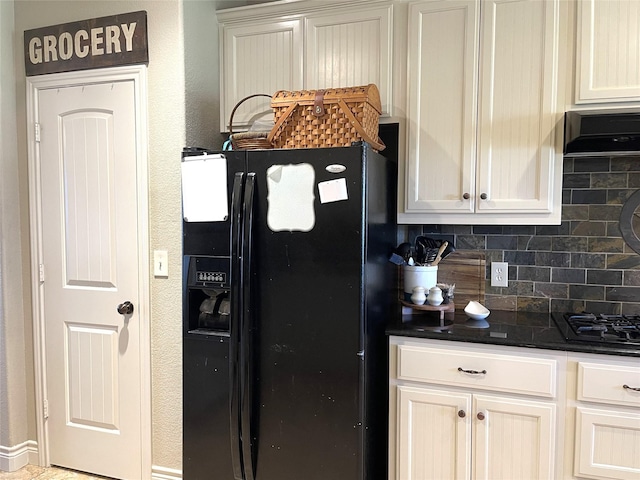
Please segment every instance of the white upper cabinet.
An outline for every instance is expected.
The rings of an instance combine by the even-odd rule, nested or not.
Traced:
[[[474,206],[471,196],[475,194],[477,102],[477,73],[479,34],[479,5],[474,0],[425,2],[411,5],[409,13],[409,50],[408,125],[409,143],[407,152],[406,213],[473,212]]]
[[[319,89],[376,84],[380,92],[383,115],[389,115],[391,93],[392,7],[388,5],[381,7],[331,12],[325,15],[307,17],[305,32],[306,48],[305,89]]]
[[[480,71],[478,178],[476,194],[477,210],[483,212],[508,212],[549,214],[553,213],[553,199],[560,197],[560,190],[552,191],[553,185],[560,186],[561,178],[553,178],[552,168],[556,161],[562,162],[561,156],[556,154],[554,130],[562,108],[557,103],[557,84],[558,68],[555,60],[559,42],[558,33],[558,1],[520,1],[482,1],[481,50],[482,67]]]
[[[372,0],[341,1],[337,0],[302,0],[295,2],[277,2],[219,11],[221,70],[221,130],[228,131],[230,117],[234,106],[246,96],[259,93],[271,95],[280,90],[322,89],[376,84],[380,92],[384,117],[390,115],[392,99],[393,8],[390,1]],[[257,119],[271,115],[269,98],[259,97],[244,102],[233,115],[234,131],[245,130]]]
[[[404,192],[398,219],[399,223],[500,224],[560,224],[561,202],[562,142],[562,117],[564,105],[559,96],[558,51],[562,32],[561,0],[453,0],[449,1],[424,1],[412,4],[409,11],[408,142],[405,177],[400,187]]]
[[[245,97],[255,94],[266,94],[271,95],[278,90],[300,90],[303,84],[303,65],[302,61],[303,51],[302,23],[300,19],[256,22],[247,21],[237,24],[224,25],[221,31],[221,42],[223,46],[221,50],[221,119],[220,124],[223,131],[229,131],[229,121],[233,108]],[[234,131],[245,129],[262,115],[272,116],[269,97],[257,97],[242,103],[234,114]]]
[[[640,0],[581,0],[577,3],[576,104],[611,102],[640,102]]]

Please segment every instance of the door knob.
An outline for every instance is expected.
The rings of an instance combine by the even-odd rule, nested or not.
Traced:
[[[128,315],[133,313],[134,309],[134,308],[133,304],[129,301],[125,301],[124,303],[118,305],[117,310],[119,314],[124,315]]]

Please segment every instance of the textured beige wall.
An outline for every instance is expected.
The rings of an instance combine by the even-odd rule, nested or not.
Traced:
[[[148,15],[149,57],[148,79],[149,85],[149,214],[150,250],[159,249],[167,250],[169,255],[169,277],[156,279],[150,274],[151,296],[151,316],[153,464],[164,468],[181,469],[182,432],[181,423],[182,388],[181,377],[182,352],[181,347],[181,238],[180,151],[186,143],[184,18],[183,10],[202,23],[213,9],[208,1],[189,1],[184,5],[180,0],[150,1],[97,1],[15,0],[17,90],[18,146],[21,169],[20,186],[20,202],[28,202],[27,194],[24,62],[22,58],[22,32],[27,29],[144,9]],[[189,108],[191,118],[198,119],[190,123],[189,136],[191,144],[213,143],[216,112],[208,121],[208,111],[200,113],[199,109],[214,108],[210,96],[217,97],[217,80],[211,84],[200,82],[200,74],[195,73],[191,82],[197,95]],[[211,16],[209,28],[199,32],[204,39],[211,38],[214,45],[205,43],[187,52],[193,65],[199,62],[197,55],[205,55],[202,61],[211,62],[211,53],[217,50],[217,34],[215,30],[215,17]],[[27,254],[22,255],[22,269],[25,275],[29,273],[28,244],[28,216],[20,231],[26,240]],[[35,439],[34,427],[29,430],[29,439]],[[187,28],[187,35],[197,35],[196,31]],[[26,397],[34,397],[32,385]],[[10,376],[24,373],[11,370]],[[31,349],[29,336],[25,341]],[[210,64],[201,69],[212,69]],[[217,61],[214,70],[217,77]]]
[[[219,110],[220,106],[219,93],[219,44],[214,2],[207,2],[188,0],[184,4],[185,48],[186,118],[186,145],[220,149],[225,138],[219,132]]]
[[[21,226],[20,207],[20,194],[27,186],[19,184],[19,167],[17,155],[15,87],[15,76],[13,62],[14,40],[14,3],[0,1],[0,446],[17,446],[28,439],[28,416],[27,388],[32,385],[26,372],[31,368],[31,360],[26,356],[25,337],[31,333],[25,322],[22,267],[25,254],[22,250],[21,236],[29,233]]]

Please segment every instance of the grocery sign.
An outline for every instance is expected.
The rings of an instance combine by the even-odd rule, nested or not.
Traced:
[[[25,68],[26,76],[142,63],[148,63],[147,17],[146,10],[33,29],[24,32]]]

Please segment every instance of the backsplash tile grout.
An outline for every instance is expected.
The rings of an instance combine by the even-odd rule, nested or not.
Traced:
[[[453,240],[457,250],[484,250],[486,255],[486,281],[485,304],[489,309],[516,310],[547,313],[554,311],[587,311],[597,313],[640,314],[640,256],[624,243],[618,221],[624,201],[640,187],[640,156],[633,157],[564,158],[562,224],[555,226],[508,226],[438,225],[406,226],[403,240],[413,242],[418,234]],[[493,261],[509,262],[509,287],[490,287],[490,266]]]

